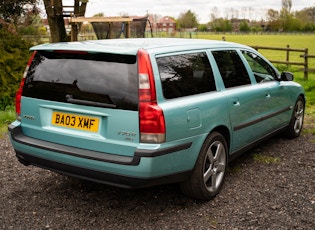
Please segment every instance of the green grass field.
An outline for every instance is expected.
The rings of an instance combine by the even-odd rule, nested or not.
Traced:
[[[222,40],[223,35],[227,41],[234,42],[246,45],[253,46],[278,47],[286,48],[289,44],[290,48],[299,49],[303,49],[308,48],[309,54],[315,55],[315,34],[311,34],[281,35],[259,35],[251,34],[247,35],[233,34],[214,34],[198,33],[198,38],[205,39]],[[286,57],[286,51],[259,50],[260,54],[261,53],[269,59],[274,60],[280,60],[285,61]],[[303,62],[303,58],[299,56],[303,53],[297,52],[291,52],[290,57],[290,61]],[[315,69],[315,58],[310,59],[309,67]],[[312,78],[315,78],[314,73]]]
[[[286,34],[282,35],[252,34],[224,34],[226,41],[236,42],[239,43],[251,46],[259,45],[260,46],[282,47],[286,47],[286,45],[290,45],[291,48],[308,48],[311,53],[315,54],[315,34],[302,34],[292,35]],[[223,40],[222,39],[223,34],[216,34],[198,33],[198,38],[203,39]]]

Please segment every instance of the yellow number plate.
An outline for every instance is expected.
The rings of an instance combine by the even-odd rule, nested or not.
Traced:
[[[53,125],[82,130],[93,132],[98,132],[99,122],[99,118],[87,116],[84,116],[72,114],[57,112],[53,112],[52,119],[52,123]]]

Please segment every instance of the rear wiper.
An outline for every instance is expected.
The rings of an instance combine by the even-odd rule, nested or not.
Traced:
[[[68,95],[67,93],[66,97],[66,101],[70,103],[82,105],[94,106],[97,107],[112,108],[116,108],[116,105],[114,104],[110,104],[106,103],[98,102],[91,101],[78,99],[74,99],[72,95]]]

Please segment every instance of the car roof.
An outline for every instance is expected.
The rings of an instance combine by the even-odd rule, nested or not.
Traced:
[[[243,48],[248,47],[240,44],[216,40],[194,39],[172,38],[132,38],[130,39],[115,39],[97,40],[93,40],[77,42],[70,42],[52,43],[44,44],[32,47],[31,50],[45,50],[49,51],[58,50],[75,50],[91,52],[101,52],[108,53],[123,54],[136,55],[139,49],[144,48],[150,53],[167,52],[196,49],[227,48]]]

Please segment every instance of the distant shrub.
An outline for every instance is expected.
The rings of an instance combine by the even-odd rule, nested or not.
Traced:
[[[31,45],[28,41],[24,41],[19,35],[13,34],[9,32],[5,29],[0,29],[0,109],[3,110],[14,102],[15,94],[18,88],[24,71],[30,55],[29,49]]]

